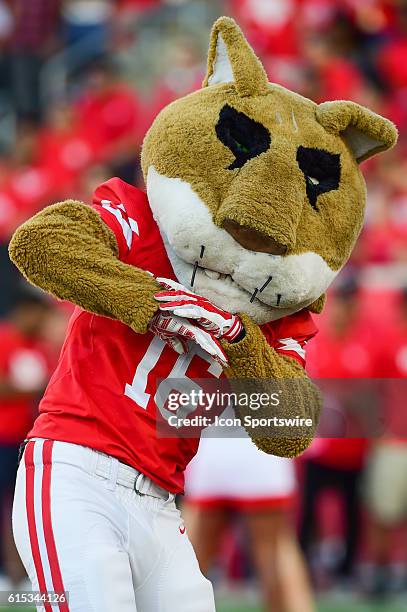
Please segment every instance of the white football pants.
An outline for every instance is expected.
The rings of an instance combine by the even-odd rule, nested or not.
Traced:
[[[170,612],[215,612],[212,584],[203,577],[172,494],[165,499],[147,495],[141,496],[133,489],[117,483],[123,480],[123,469],[131,481],[137,473],[115,459],[81,446],[60,442],[37,440],[28,442],[18,472],[13,512],[13,529],[17,547],[35,591],[67,592],[69,599],[68,604],[37,606],[38,612]]]

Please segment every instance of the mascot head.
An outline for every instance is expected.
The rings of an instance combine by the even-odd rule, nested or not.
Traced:
[[[318,104],[277,85],[269,83],[264,68],[234,21],[224,16],[215,23],[211,37],[207,73],[202,89],[171,104],[159,114],[148,133],[143,146],[142,162],[150,204],[164,240],[174,270],[179,280],[227,311],[248,313],[258,324],[272,321],[307,307],[316,313],[322,308],[324,292],[347,261],[363,224],[366,190],[359,164],[370,157],[393,146],[397,139],[397,131],[391,122],[352,102],[341,101]]]

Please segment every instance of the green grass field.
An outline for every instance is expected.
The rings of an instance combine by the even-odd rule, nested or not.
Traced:
[[[320,599],[318,607],[318,612],[405,612],[407,609],[407,599],[391,602],[387,601],[382,604],[375,604],[367,602],[362,602],[355,599],[347,598],[340,601],[334,598],[325,597]],[[217,612],[262,612],[259,606],[242,603],[241,597],[235,599],[229,598],[218,601],[217,608]],[[33,612],[35,611],[27,608],[6,608],[0,607],[0,612]]]
[[[392,603],[387,601],[382,604],[375,604],[367,602],[362,602],[349,598],[340,601],[330,598],[321,598],[318,607],[318,612],[405,612],[407,608],[407,600]],[[219,602],[217,609],[218,612],[261,612],[261,608],[257,606],[251,606],[242,604],[237,601],[227,601]]]
[[[405,612],[407,609],[407,600],[391,602],[387,601],[382,604],[375,604],[367,602],[362,602],[346,598],[342,601],[338,601],[330,598],[321,598],[318,607],[318,612]],[[217,608],[217,612],[261,612],[260,607],[256,606],[245,605],[238,601],[231,600],[219,602]]]

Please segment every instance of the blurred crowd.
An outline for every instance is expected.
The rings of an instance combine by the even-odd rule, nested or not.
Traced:
[[[366,226],[351,260],[332,291],[324,314],[316,318],[320,331],[308,350],[308,370],[313,377],[324,379],[402,379],[407,377],[407,0],[29,0],[0,0],[0,273],[3,284],[0,302],[0,506],[8,507],[18,443],[23,438],[35,413],[37,401],[58,355],[70,311],[69,306],[56,304],[24,285],[7,260],[7,243],[15,227],[44,206],[67,197],[88,201],[95,186],[114,175],[143,187],[138,157],[144,133],[159,110],[174,99],[198,87],[203,78],[209,27],[215,17],[225,13],[236,17],[265,64],[271,79],[319,102],[332,99],[352,99],[390,117],[400,130],[400,143],[394,150],[363,165],[369,189]],[[407,516],[407,446],[399,430],[376,439],[318,439],[297,466],[299,486],[295,506],[301,544],[317,587],[355,582],[361,564],[372,569],[365,588],[376,595],[407,586],[406,544],[399,536]],[[18,583],[21,569],[11,549],[5,511],[0,570]],[[393,404],[401,409],[406,405],[406,387],[398,386]]]

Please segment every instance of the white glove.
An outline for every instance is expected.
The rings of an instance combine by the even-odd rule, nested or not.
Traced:
[[[240,335],[244,329],[242,322],[239,316],[225,311],[216,306],[205,298],[190,291],[182,285],[169,279],[159,278],[156,280],[168,290],[166,291],[161,291],[154,295],[156,300],[160,302],[160,310],[164,312],[168,312],[179,317],[196,320],[197,324],[217,338],[232,342]]]
[[[159,311],[153,317],[149,325],[149,329],[157,336],[167,343],[179,354],[185,353],[188,349],[188,340],[192,340],[215,359],[222,367],[226,367],[228,363],[227,357],[220,344],[211,334],[190,322],[177,316]]]

